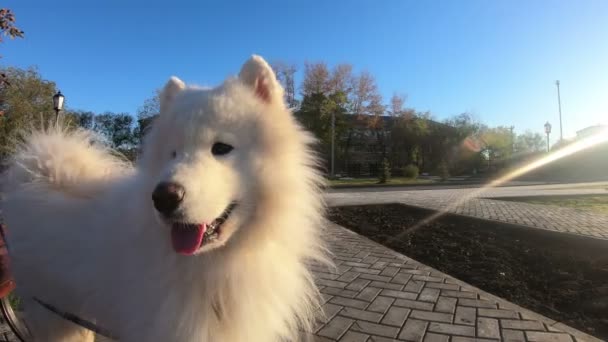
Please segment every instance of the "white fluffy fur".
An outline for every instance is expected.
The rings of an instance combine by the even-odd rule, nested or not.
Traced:
[[[325,261],[325,250],[320,239],[322,199],[319,193],[320,182],[309,147],[314,140],[299,127],[284,105],[281,89],[268,63],[254,55],[243,67],[239,77],[229,79],[218,88],[204,89],[186,86],[175,77],[170,80],[161,96],[161,115],[157,118],[144,143],[143,154],[135,167],[128,166],[102,145],[90,143],[91,135],[84,131],[69,132],[58,128],[31,133],[16,153],[4,180],[7,192],[4,208],[13,267],[20,294],[26,299],[35,296],[118,334],[121,341],[297,341],[300,330],[309,328],[318,304],[318,292],[306,264],[309,260]],[[221,242],[192,256],[179,255],[172,249],[169,227],[158,218],[150,196],[156,184],[167,180],[181,182],[187,190],[183,205],[188,218],[193,222],[208,222],[219,215],[232,199],[240,204],[223,227]],[[92,341],[92,335],[79,327],[61,320],[31,301],[26,301],[26,310],[37,341]],[[217,157],[210,154],[211,146],[217,140],[236,147],[227,157]]]

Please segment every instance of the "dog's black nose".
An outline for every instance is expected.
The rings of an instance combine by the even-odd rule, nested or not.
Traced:
[[[170,215],[176,210],[183,199],[185,192],[185,190],[183,186],[177,183],[171,182],[162,182],[158,184],[153,192],[152,197],[154,203],[154,207],[161,213],[166,216]]]

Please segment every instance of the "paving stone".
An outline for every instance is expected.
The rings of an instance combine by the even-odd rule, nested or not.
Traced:
[[[395,283],[404,285],[407,284],[410,279],[411,279],[412,275],[400,273],[397,273],[390,281],[391,283]]]
[[[424,282],[420,281],[418,281],[410,280],[403,289],[403,291],[413,292],[418,293],[421,291],[425,284]]]
[[[399,332],[399,328],[383,325],[362,321],[356,321],[352,326],[351,330],[366,333],[372,335],[376,335],[386,337],[395,338]]]
[[[440,296],[437,300],[434,311],[448,313],[454,313],[457,301],[457,299],[456,298],[446,297]]]
[[[373,282],[369,285],[371,286],[386,289],[397,290],[397,291],[402,289],[404,286],[401,284],[390,283],[377,281],[371,281]]]
[[[481,317],[477,317],[477,335],[478,337],[494,339],[500,339],[499,321],[497,319]]]
[[[470,326],[458,325],[444,323],[430,322],[428,329],[432,332],[454,335],[475,336],[475,328]]]
[[[354,267],[353,266],[352,271],[357,272],[374,275],[378,275],[381,271],[376,269],[366,268],[358,267]]]
[[[342,342],[364,342],[368,341],[369,335],[352,331],[347,331],[342,337],[339,341]]]
[[[519,317],[518,313],[513,311],[507,310],[492,309],[479,308],[478,313],[480,316],[498,318],[507,318],[518,319]]]
[[[325,322],[324,323],[329,321],[343,308],[342,306],[329,303],[325,303],[321,308],[325,319],[321,321]]]
[[[371,281],[389,282],[391,279],[391,277],[365,273],[359,275],[359,278],[364,279],[373,280]]]
[[[451,323],[452,321],[452,316],[451,314],[435,312],[425,311],[413,310],[410,315],[410,317],[423,320],[440,322],[444,322]]]
[[[366,310],[376,312],[382,313],[383,314],[388,311],[388,310],[391,306],[395,300],[394,298],[381,296],[377,296],[371,304],[370,304]]]
[[[440,293],[439,289],[428,288],[424,288],[420,294],[419,295],[418,300],[422,301],[431,302],[435,303],[438,299]]]
[[[570,335],[562,333],[538,332],[525,331],[525,333],[527,338],[529,342],[572,342],[572,339]]]
[[[525,342],[524,331],[506,329],[502,329],[502,337],[505,342]]]
[[[342,289],[346,287],[348,284],[349,283],[332,280],[324,279],[316,279],[316,282],[321,285],[333,287]]]
[[[383,316],[381,313],[374,312],[345,307],[340,313],[340,315],[351,318],[355,319],[360,320],[370,321],[375,323],[379,323]]]
[[[431,303],[417,301],[413,300],[401,299],[397,299],[394,303],[395,306],[405,307],[407,308],[432,311],[431,310],[433,309],[433,304]]]
[[[457,324],[471,325],[475,325],[476,319],[476,311],[474,308],[457,306],[456,309],[454,319],[454,323]]]
[[[370,302],[381,292],[381,289],[376,288],[372,287],[367,287],[361,291],[356,297],[358,299]]]
[[[424,342],[448,342],[450,337],[451,336],[438,334],[432,333],[427,333],[424,337]]]
[[[352,307],[360,309],[364,309],[370,304],[364,301],[353,299],[337,296],[336,296],[330,300],[330,303],[345,306]]]
[[[482,308],[497,308],[497,304],[493,302],[484,300],[476,300],[470,299],[462,298],[458,300],[458,304],[464,306],[468,306]]]
[[[460,291],[446,290],[442,290],[441,293],[442,296],[452,297],[463,298],[476,299],[477,295],[475,293],[469,292]]]
[[[444,280],[444,278],[443,278],[428,276],[414,275],[412,278],[412,279],[421,281],[430,282],[437,282],[442,283]]]
[[[349,266],[365,268],[367,268],[371,267],[371,264],[368,264],[356,262],[347,261],[349,262],[345,262],[344,265]],[[355,270],[354,268],[353,270]]]
[[[501,327],[505,329],[526,330],[534,330],[545,331],[544,326],[541,322],[535,321],[510,320],[503,319],[499,322],[501,322]]]
[[[339,316],[335,316],[328,324],[326,324],[323,328],[317,332],[317,335],[329,338],[336,340],[340,338],[349,328],[353,324],[354,320]]]
[[[370,280],[362,279],[356,279],[352,281],[351,280],[350,284],[345,287],[345,289],[350,290],[356,291],[360,291],[366,287],[371,281]]]
[[[475,338],[471,337],[453,336],[452,337],[451,341],[454,342],[482,342],[491,341],[495,341],[497,340],[493,339]]]
[[[408,299],[415,300],[417,296],[415,293],[409,292],[398,291],[386,289],[383,289],[381,292],[382,295],[392,297],[404,299]]]
[[[428,322],[409,318],[406,322],[398,338],[401,340],[414,341],[422,341],[427,328],[429,324]]]
[[[345,282],[349,283],[356,279],[359,275],[360,273],[352,271],[348,271],[337,278],[336,279],[336,280]]]
[[[452,290],[457,291],[461,288],[460,287],[459,285],[443,283],[429,283],[425,285],[428,288],[434,288],[446,290]]]
[[[381,322],[383,324],[401,327],[403,325],[411,311],[412,310],[404,308],[396,307],[391,307],[388,311],[384,317]]]
[[[327,286],[329,287],[325,287],[319,291],[323,294],[326,294],[334,296],[341,296],[349,298],[354,298],[358,293],[358,292],[331,287]]]
[[[368,342],[401,342],[395,339],[383,337],[377,336],[373,336],[373,335],[369,338]]]
[[[338,275],[333,273],[317,272],[313,272],[315,276],[316,277],[320,279],[321,279],[335,280],[341,276]]]

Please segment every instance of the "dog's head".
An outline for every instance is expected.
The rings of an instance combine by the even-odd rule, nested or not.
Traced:
[[[140,167],[152,180],[149,191],[151,205],[167,230],[167,235],[177,253],[191,255],[211,250],[225,245],[249,220],[253,220],[256,205],[260,198],[260,176],[265,173],[280,172],[283,166],[273,162],[277,144],[282,144],[281,137],[287,137],[298,130],[284,103],[283,91],[270,67],[261,57],[253,56],[243,66],[237,78],[231,78],[219,87],[211,89],[189,87],[175,77],[171,78],[160,95],[160,116],[155,119],[150,132],[146,137]]]

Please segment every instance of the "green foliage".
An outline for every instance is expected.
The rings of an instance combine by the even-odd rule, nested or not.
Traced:
[[[546,150],[546,138],[540,134],[529,131],[527,131],[523,134],[521,134],[516,137],[515,145],[515,149],[517,153],[529,153],[538,152]]]
[[[20,131],[33,126],[39,128],[47,124],[56,117],[53,108],[52,98],[56,91],[54,82],[43,80],[38,72],[36,68],[22,69],[10,67],[0,69],[0,73],[5,75],[10,79],[10,83],[0,86],[0,131],[0,159],[3,159],[12,149],[16,139]]]
[[[415,179],[418,178],[419,174],[419,169],[416,165],[410,164],[403,168],[403,176],[409,178]]]
[[[387,158],[384,158],[381,165],[381,169],[379,175],[379,184],[383,184],[387,183],[390,179],[391,175],[391,170],[389,162]]]
[[[304,96],[300,108],[295,114],[302,124],[319,138],[324,149],[328,149],[331,142],[331,128],[332,112],[335,117],[335,132],[337,137],[342,136],[346,130],[346,124],[345,119],[346,111],[345,107],[346,101],[346,95],[340,91],[327,95],[320,93],[315,93]],[[336,145],[340,142],[336,137]]]
[[[133,117],[127,113],[118,113],[106,112],[106,113],[95,116],[93,129],[107,138],[114,148],[119,149],[127,149],[132,147],[137,143],[136,138],[133,133]]]
[[[442,160],[439,164],[438,169],[439,177],[440,177],[442,181],[447,181],[450,176],[448,164],[445,160]]]
[[[483,150],[482,152],[491,163],[498,159],[504,160],[512,156],[514,145],[514,138],[510,128],[508,127],[500,126],[492,128],[484,127],[481,130],[481,140],[483,144]]]

